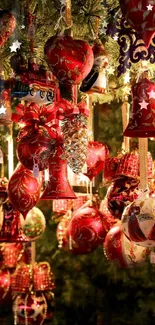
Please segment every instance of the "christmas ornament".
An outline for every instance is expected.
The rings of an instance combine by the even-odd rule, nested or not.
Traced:
[[[25,220],[21,215],[20,221],[21,219],[21,226],[23,233],[27,238],[31,240],[31,239],[35,240],[39,238],[44,232],[46,227],[46,223],[45,218],[41,210],[36,207],[33,207],[27,214]]]
[[[14,30],[16,25],[16,20],[12,13],[5,9],[1,9],[0,12],[0,23],[1,27],[0,36],[0,47],[2,47],[6,42]]]
[[[11,287],[12,291],[13,294],[24,293],[28,293],[32,288],[32,278],[33,274],[32,265],[28,265],[24,263],[19,263],[21,264],[18,264],[13,274],[12,275]]]
[[[88,43],[82,40],[74,40],[71,36],[63,35],[54,35],[46,42],[44,50],[45,54],[45,58],[50,68],[53,73],[61,83],[68,84],[77,84],[83,80],[88,74],[92,68],[94,59],[92,50]]]
[[[107,146],[100,142],[94,141],[89,141],[87,151],[87,157],[86,161],[87,167],[87,172],[83,174],[85,175],[91,180],[97,175],[104,169],[105,161],[108,155],[109,155],[109,151]]]
[[[103,175],[103,183],[107,183],[110,182],[116,178],[116,171],[118,166],[119,160],[119,158],[117,157],[106,157],[104,166]]]
[[[6,269],[4,270],[0,270],[0,303],[5,297],[6,299],[7,294],[11,292],[8,291],[10,291],[11,279],[10,271]]]
[[[42,183],[41,179],[37,178],[34,177],[31,171],[25,168],[21,165],[15,171],[9,181],[8,188],[8,192],[9,198],[11,202],[15,209],[19,210],[22,214],[24,218],[25,218],[28,212],[35,206],[38,201],[40,197],[40,194]]]
[[[152,6],[152,10],[148,9],[149,7],[147,6],[148,2],[146,0],[145,2],[141,0],[129,0],[131,1],[125,0],[120,0],[120,4],[122,9],[123,14],[130,26],[134,28],[137,32],[139,36],[143,39],[144,42],[146,47],[149,47],[152,38],[155,33],[154,22],[155,6]]]
[[[127,238],[123,233],[121,224],[119,224],[112,227],[107,234],[104,243],[104,253],[108,260],[115,263],[122,268],[133,267],[139,264],[144,263],[147,257],[149,252],[146,248],[138,246]]]
[[[49,163],[49,180],[44,192],[43,193],[41,197],[41,199],[45,200],[54,199],[60,199],[58,198],[64,199],[69,198],[67,199],[72,199],[76,198],[76,197],[69,183],[67,176],[67,162],[62,157],[62,150],[63,149],[59,148],[54,158],[50,156]]]
[[[126,208],[123,213],[122,218],[122,228],[124,233],[127,237],[138,245],[146,247],[155,247],[155,199],[151,197],[146,197],[143,195],[142,197],[137,199],[129,205]]]
[[[83,92],[90,93],[88,94],[95,93],[105,93],[106,87],[106,68],[108,64],[108,58],[105,52],[105,50],[100,40],[98,39],[96,39],[92,49],[93,50],[94,58],[94,63],[92,68],[90,72],[83,81],[81,86],[80,89]]]
[[[6,177],[2,177],[1,179],[0,177],[0,206],[4,203],[8,196],[7,190],[8,182],[7,178]]]
[[[116,172],[116,177],[125,176],[135,178],[137,178],[137,176],[139,173],[139,156],[138,152],[133,152],[129,153],[126,153],[120,157]]]
[[[58,242],[58,248],[65,248],[68,243],[68,238],[67,233],[70,220],[71,214],[70,212],[70,217],[67,212],[62,218],[60,222],[59,222],[57,226],[56,235]]]
[[[150,95],[151,91],[155,91],[155,84],[152,82],[147,78],[143,78],[142,80],[132,86],[132,115],[129,121],[129,123],[123,134],[128,137],[132,137],[145,138],[154,137],[155,135],[154,121],[155,113],[155,99],[151,97],[150,99]]]
[[[47,309],[47,304],[45,296],[43,293],[31,293],[27,294],[22,294],[16,297],[13,304],[14,318],[14,322],[15,324],[24,325],[42,325],[46,317]]]
[[[39,262],[41,263],[36,263],[34,266],[33,274],[34,288],[35,291],[47,291],[52,290],[55,288],[54,277],[52,272],[51,271],[49,263],[45,262]]]
[[[8,125],[12,123],[11,118],[11,98],[9,92],[9,90],[3,90],[0,95],[0,125]]]
[[[78,115],[73,115],[64,119],[62,123],[62,130],[64,137],[63,145],[64,153],[64,158],[66,159],[69,166],[72,170],[73,172],[77,174],[81,172],[86,160],[87,155],[88,139],[87,118],[87,117],[82,114],[76,114]]]
[[[112,215],[116,218],[120,219],[124,210],[125,207],[131,202],[138,197],[138,190],[139,180],[131,178],[125,176],[115,180],[109,188],[107,192],[107,196],[108,208]]]
[[[10,47],[11,52],[16,52],[17,50],[18,48],[19,50],[22,43],[17,40],[15,41],[14,41]]]
[[[69,210],[71,209],[72,205],[72,200],[70,199],[56,199],[58,200],[53,200],[53,212],[56,214],[64,214]],[[74,201],[76,200],[78,199],[74,199]]]
[[[23,246],[21,243],[4,243],[6,244],[2,244],[1,248],[2,260],[2,264],[1,268],[15,268],[17,263],[18,262],[19,262],[22,257],[24,251]]]
[[[78,192],[77,197],[74,201],[73,199],[73,205],[72,209],[75,210],[76,210],[82,207],[88,200],[88,195],[83,195],[79,193]],[[94,205],[94,202],[93,203]]]
[[[75,253],[82,253],[86,254],[91,252],[92,251],[99,245],[103,243],[106,233],[102,220],[101,213],[96,209],[92,207],[84,207],[86,208],[81,208],[77,210],[74,212],[71,220],[68,227],[68,236],[71,238],[72,250]]]
[[[112,228],[114,224],[116,224],[118,220],[114,218],[114,217],[110,212],[108,208],[108,205],[107,198],[104,198],[104,200],[102,200],[100,205],[99,209],[101,213],[101,217],[104,227],[107,233],[111,228]]]

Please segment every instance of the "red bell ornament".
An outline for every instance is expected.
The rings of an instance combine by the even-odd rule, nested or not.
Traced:
[[[0,34],[0,48],[4,45],[14,30],[16,25],[16,20],[12,13],[5,9],[1,9],[0,12],[0,27],[1,25]]]
[[[41,325],[43,324],[46,317],[47,311],[47,304],[45,296],[42,292],[38,292],[40,293],[34,293],[24,294],[18,295],[15,299],[13,304],[14,320],[15,324],[22,325]]]
[[[104,243],[104,253],[108,260],[117,264],[119,267],[124,268],[133,267],[137,265],[138,264],[144,263],[148,255],[149,251],[149,250],[143,247],[138,246],[127,238],[123,233],[121,224],[117,224],[110,229],[106,236]]]
[[[74,212],[71,220],[68,227],[68,237],[70,237],[72,245],[72,249],[73,253],[81,253],[85,254],[89,253],[94,250],[98,246],[103,243],[104,239],[106,235],[106,231],[102,222],[102,217],[100,211],[92,207],[84,207],[86,208],[81,208],[77,210]]]
[[[49,163],[49,180],[44,192],[43,193],[41,197],[41,199],[45,200],[60,199],[75,199],[76,197],[69,183],[67,173],[67,162],[61,157],[62,155],[62,150],[58,150],[57,153],[54,158],[50,156]]]
[[[63,35],[54,35],[46,42],[44,50],[45,54],[45,58],[50,68],[53,73],[61,83],[70,84],[78,84],[87,76],[91,69],[94,61],[93,52],[89,44],[82,40],[74,40],[71,36]]]
[[[109,154],[109,151],[107,146],[100,142],[94,141],[89,141],[88,145],[87,154],[86,164],[87,166],[87,172],[83,174],[85,175],[91,180],[96,176],[104,169],[105,161]]]
[[[149,1],[145,0],[120,0],[120,4],[122,9],[123,14],[125,18],[131,27],[132,27],[136,30],[138,35],[142,38],[144,42],[146,47],[149,47],[151,40],[155,33],[154,17],[155,13],[155,6],[153,5],[153,1],[149,5]]]
[[[8,192],[9,198],[13,206],[22,213],[23,217],[25,218],[28,212],[35,206],[39,199],[42,185],[42,183],[41,179],[37,178],[34,177],[31,171],[25,168],[22,165],[18,168],[17,168],[12,176],[9,181],[8,188]]]
[[[122,228],[124,233],[127,237],[138,245],[146,247],[155,247],[155,198],[149,197],[143,197],[137,199],[129,205],[126,208],[123,213],[122,218]]]
[[[129,123],[123,134],[124,136],[131,137],[144,138],[155,137],[155,127],[154,123],[155,115],[155,83],[151,82],[148,78],[143,78],[142,80],[132,86],[132,115],[129,121]]]

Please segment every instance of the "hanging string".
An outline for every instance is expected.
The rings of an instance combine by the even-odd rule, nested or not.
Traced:
[[[10,178],[12,176],[14,169],[14,155],[13,140],[13,134],[12,125],[10,128],[10,134],[8,138],[8,177]]]
[[[71,5],[71,0],[65,0],[65,20],[68,28],[70,28],[72,25],[72,20]]]
[[[32,267],[35,263],[36,257],[36,243],[35,242],[31,242],[31,259]]]
[[[126,128],[128,124],[129,120],[129,114],[130,106],[127,100],[127,97],[126,97],[122,105],[122,117],[123,131],[123,133]],[[123,140],[122,148],[125,152],[129,152],[130,150],[130,141],[129,137],[124,137]]]
[[[140,165],[140,189],[144,191],[146,191],[148,188],[148,139],[146,138],[139,138],[139,147]]]

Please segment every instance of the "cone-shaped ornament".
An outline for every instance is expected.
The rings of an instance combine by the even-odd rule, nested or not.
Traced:
[[[75,194],[72,189],[70,184],[69,183],[67,175],[67,162],[61,157],[62,155],[62,150],[60,149],[59,148],[54,158],[52,156],[49,160],[49,180],[41,199],[45,200],[62,199],[74,199],[76,198]]]
[[[148,78],[143,78],[142,80],[132,86],[132,115],[129,121],[129,123],[123,134],[124,136],[131,137],[144,138],[155,137],[155,83],[151,82],[150,82]]]

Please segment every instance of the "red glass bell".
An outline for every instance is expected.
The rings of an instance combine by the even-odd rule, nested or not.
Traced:
[[[151,82],[148,78],[143,78],[141,81],[133,85],[132,90],[132,101],[133,99],[132,108],[132,115],[129,121],[129,123],[123,134],[124,136],[131,137],[144,138],[155,137],[155,83]]]
[[[69,183],[67,175],[67,162],[61,157],[62,153],[62,152],[61,148],[60,150],[58,149],[57,153],[54,158],[52,156],[49,160],[49,181],[42,196],[41,195],[41,199],[45,200],[56,199],[74,199],[76,198],[75,194],[72,189],[70,184]]]

